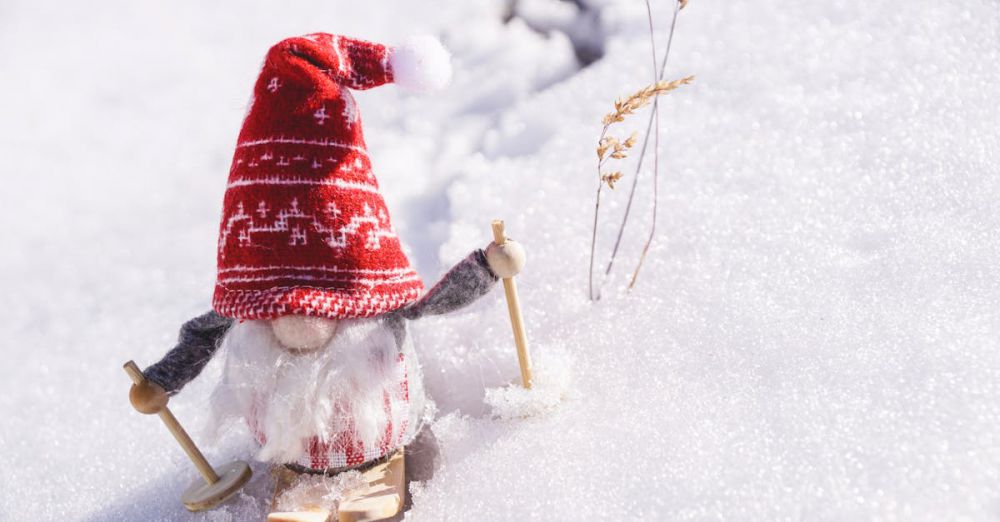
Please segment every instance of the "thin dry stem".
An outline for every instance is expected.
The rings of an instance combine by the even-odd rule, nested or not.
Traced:
[[[599,299],[599,295],[595,297],[593,283],[593,269],[596,245],[596,238],[600,204],[602,189],[605,184],[603,180],[599,179],[596,195],[594,215],[592,230],[592,236],[590,254],[588,285],[588,292],[590,300],[594,300]],[[597,171],[600,177],[600,164]]]
[[[634,286],[637,279],[638,273],[644,261],[649,248],[653,240],[655,233],[658,204],[658,191],[659,143],[660,134],[659,115],[659,104],[657,99],[653,107],[652,111],[655,124],[654,141],[653,186],[653,197],[652,216],[650,232],[637,265],[633,273],[628,288],[630,291]],[[652,63],[653,80],[662,83],[662,80],[658,80],[656,64],[656,49],[652,26],[652,15],[649,0],[646,0],[647,12],[649,17],[650,29],[650,39],[653,58]]]
[[[651,125],[656,117],[656,150],[659,142],[658,105],[659,96],[692,82],[695,77],[691,76],[671,81],[662,80],[673,36],[678,11],[686,6],[688,0],[679,0],[675,7],[673,20],[671,26],[667,49],[662,66],[657,75],[655,42],[653,35],[651,6],[646,0],[647,12],[649,20],[654,78],[654,83],[636,92],[624,99],[619,99],[614,102],[614,111],[608,114],[602,119],[603,127],[596,150],[598,158],[598,187],[596,193],[588,278],[589,297],[592,301],[600,298],[600,286],[595,294],[593,275],[602,188],[606,185],[613,190],[616,184],[623,176],[620,171],[605,173],[603,168],[608,160],[621,160],[628,157],[627,151],[635,145],[637,136],[634,131],[624,142],[608,134],[609,128],[614,124],[624,121],[626,117],[652,102],[654,106],[646,133],[636,173],[625,214],[605,276],[602,280],[601,287],[611,269],[621,241],[622,235],[635,192],[639,169],[648,143]],[[644,259],[654,236],[657,205],[658,177],[655,163],[658,163],[658,149],[654,165],[654,197],[653,216],[654,224],[643,250],[639,263],[633,274],[629,289],[633,286]]]
[[[630,216],[646,152],[654,121],[657,112],[651,111],[648,119],[643,142],[639,155],[627,202],[612,251],[602,279],[598,286],[598,293],[603,286],[610,274],[615,263]],[[670,28],[668,34],[666,49],[660,65],[657,80],[662,81],[665,75],[676,27],[679,12],[686,4],[686,0],[683,3],[679,0],[675,3]],[[654,108],[658,108],[659,99],[654,101]]]

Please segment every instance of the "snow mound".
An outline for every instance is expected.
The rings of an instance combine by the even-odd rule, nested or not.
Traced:
[[[502,419],[512,419],[535,416],[554,410],[570,394],[572,381],[571,359],[565,350],[550,348],[545,350],[540,350],[541,356],[536,355],[534,359],[532,385],[530,389],[524,388],[520,380],[502,387],[486,389],[484,400],[490,407],[494,415]]]

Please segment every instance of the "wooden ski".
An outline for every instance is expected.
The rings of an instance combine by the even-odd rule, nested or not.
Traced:
[[[321,500],[311,504],[307,502],[299,511],[277,511],[281,496],[295,486],[301,475],[283,466],[275,467],[274,474],[276,483],[272,509],[267,519],[270,522],[324,522],[330,520],[342,522],[360,522],[392,519],[400,515],[404,504],[407,492],[407,485],[405,477],[405,463],[404,448],[401,448],[387,460],[362,472],[362,476],[369,486],[348,492],[347,496],[339,502],[339,506],[321,505]]]

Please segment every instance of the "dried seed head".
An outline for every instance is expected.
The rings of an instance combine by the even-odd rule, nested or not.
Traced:
[[[623,100],[616,100],[614,104],[615,111],[604,116],[602,123],[606,126],[619,122],[624,121],[624,117],[632,113],[636,110],[648,104],[658,96],[675,89],[680,86],[688,84],[692,82],[694,78],[692,75],[678,80],[668,81],[660,81],[654,84],[644,87],[627,98]]]
[[[602,180],[607,184],[610,189],[615,189],[615,183],[623,177],[620,171],[614,171],[614,172],[607,174],[602,175]]]
[[[627,158],[627,150],[634,146],[637,140],[637,133],[633,132],[624,142],[620,141],[615,137],[606,135],[611,124],[624,121],[626,116],[638,109],[648,104],[657,97],[682,85],[690,84],[694,79],[693,75],[681,79],[669,81],[659,81],[654,84],[646,86],[624,99],[619,99],[614,102],[614,111],[604,116],[602,120],[605,126],[596,151],[599,160],[598,167],[601,182],[607,185],[610,189],[614,189],[616,182],[622,178],[621,171],[606,173],[600,172],[608,158],[619,160]]]
[[[611,146],[608,136],[600,140],[598,148],[596,149],[599,160],[603,160],[604,156],[607,151]]]

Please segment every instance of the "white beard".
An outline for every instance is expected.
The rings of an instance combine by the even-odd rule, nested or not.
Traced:
[[[416,398],[416,418],[410,418],[410,408],[399,385],[403,378],[403,365],[399,364],[400,349],[391,331],[375,319],[340,320],[337,332],[325,347],[309,352],[290,352],[277,341],[267,321],[237,321],[227,333],[221,346],[227,353],[222,381],[211,397],[215,432],[232,421],[246,419],[263,443],[257,459],[280,463],[297,462],[303,457],[308,439],[316,437],[325,443],[348,431],[367,448],[375,447],[385,435],[391,421],[393,431],[389,440],[398,440],[403,429],[415,430],[423,403],[421,377],[412,353],[407,353],[407,366],[417,370],[409,375],[411,401]],[[390,408],[386,407],[386,391],[390,393]]]

